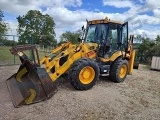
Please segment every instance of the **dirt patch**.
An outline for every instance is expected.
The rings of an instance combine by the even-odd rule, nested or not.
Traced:
[[[45,119],[50,120],[87,120],[122,119],[120,120],[129,119],[142,119],[151,120],[155,119],[160,120],[160,72],[150,70],[146,67],[140,65],[139,70],[134,70],[132,75],[128,75],[126,80],[122,83],[118,84],[109,81],[107,77],[101,77],[97,83],[92,89],[85,91],[80,91],[74,90],[74,88],[66,81],[58,85],[58,92],[55,96],[48,100],[43,102],[27,106],[24,106],[20,108],[14,108],[11,101],[5,82],[7,78],[17,71],[18,66],[0,66],[0,100],[1,98],[0,107],[0,120],[5,120],[3,119],[11,120],[9,119],[16,120],[26,120],[30,119],[43,120]]]

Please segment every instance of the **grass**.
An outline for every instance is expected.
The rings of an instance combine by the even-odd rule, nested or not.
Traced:
[[[15,56],[11,54],[9,49],[11,49],[11,47],[5,46],[0,46],[0,65],[15,64],[20,64],[21,63],[18,56]],[[45,55],[45,52],[39,52],[40,61]],[[28,56],[30,57],[31,54],[30,51],[25,51],[24,53]]]
[[[17,56],[15,56],[14,56],[10,53],[9,49],[12,47],[2,46],[0,46],[0,63],[1,65],[8,64],[14,64],[14,57],[15,57],[15,63],[17,61],[18,63],[19,59]]]
[[[0,61],[3,61],[13,58],[13,56],[10,52],[9,49],[12,47],[0,46]]]

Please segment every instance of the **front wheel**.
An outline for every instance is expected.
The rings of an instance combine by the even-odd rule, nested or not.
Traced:
[[[120,58],[115,61],[114,62],[111,66],[109,75],[111,80],[114,82],[115,82],[119,83],[124,81],[128,73],[128,61],[126,60],[124,60]]]
[[[68,77],[71,84],[75,89],[82,90],[87,90],[93,87],[98,79],[99,77],[99,68],[97,64],[97,63],[90,59],[86,58],[81,58],[81,59],[75,62],[72,66],[69,72]]]

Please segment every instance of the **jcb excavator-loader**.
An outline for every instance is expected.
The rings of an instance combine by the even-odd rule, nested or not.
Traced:
[[[123,82],[125,79],[127,74],[132,74],[133,67],[135,54],[135,51],[132,46],[133,40],[133,35],[130,35],[130,38],[128,40],[128,23],[122,23],[117,21],[109,20],[107,17],[104,19],[88,21],[83,39],[79,39],[79,44],[74,44],[67,42],[54,49],[50,53],[40,60],[39,59],[38,53],[35,45],[23,45],[13,46],[10,51],[13,55],[18,55],[22,63],[17,73],[13,75],[7,80],[7,84],[13,103],[15,107],[19,107],[19,106],[33,103],[48,99],[56,93],[57,89],[55,83],[60,76],[68,76],[64,78],[68,79],[73,87],[78,90],[87,90],[93,87],[98,79],[100,75],[108,74],[111,80],[115,82]],[[29,59],[27,55],[23,52],[26,50],[31,50],[34,54],[34,60]]]

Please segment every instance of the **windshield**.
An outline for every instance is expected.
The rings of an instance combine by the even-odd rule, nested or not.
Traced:
[[[106,39],[107,36],[108,24],[96,24],[92,25],[89,25],[86,35],[86,42],[98,42],[98,43],[102,40]]]

